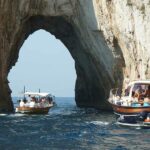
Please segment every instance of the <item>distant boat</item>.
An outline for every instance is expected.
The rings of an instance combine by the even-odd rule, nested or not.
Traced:
[[[55,102],[54,101],[54,96],[50,95],[52,94],[47,93],[31,92],[25,92],[24,95],[24,99],[19,100],[19,106],[16,107],[16,113],[31,114],[48,114],[50,108],[53,107]]]
[[[138,81],[133,81],[129,83],[126,93],[123,95],[117,91],[121,91],[123,90],[116,89],[112,89],[110,93],[110,96],[108,100],[112,107],[114,111],[114,113],[117,117],[117,124],[125,126],[132,126],[147,127],[145,128],[150,127],[150,84],[150,80],[136,80]],[[148,90],[149,92],[147,95],[145,95]]]

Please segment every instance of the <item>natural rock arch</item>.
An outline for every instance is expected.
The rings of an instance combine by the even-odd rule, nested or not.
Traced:
[[[78,106],[89,107],[93,107],[105,109],[109,107],[108,106],[106,101],[110,88],[118,85],[122,86],[124,75],[129,74],[131,79],[135,79],[137,73],[141,72],[143,78],[150,78],[150,73],[149,68],[150,63],[149,26],[150,19],[149,14],[150,7],[148,2],[144,2],[136,3],[131,0],[129,5],[128,0],[101,1],[97,0],[91,0],[87,1],[81,0],[34,0],[36,1],[28,0],[21,1],[15,0],[0,0],[0,112],[9,111],[13,111],[13,106],[11,100],[11,90],[9,89],[7,77],[11,68],[17,61],[19,50],[25,39],[33,32],[41,28],[51,33],[63,42],[70,52],[75,62],[75,66],[77,75],[77,79],[75,89],[75,99]],[[142,60],[142,67],[140,67],[139,60]],[[138,25],[144,23],[144,27]]]
[[[81,42],[77,36],[71,23],[68,23],[65,18],[61,17],[51,17],[37,16],[33,16],[29,18],[28,18],[20,28],[14,43],[11,48],[12,49],[8,56],[8,60],[10,61],[7,62],[8,68],[8,72],[13,65],[15,65],[16,61],[17,61],[20,48],[29,35],[39,29],[43,29],[49,32],[62,41],[69,51],[75,61],[75,65],[77,74],[76,88],[75,93],[76,91],[76,101],[78,106],[83,107],[94,107],[106,109],[108,107],[104,105],[101,107],[105,102],[106,101],[101,102],[106,98],[105,90],[101,87],[103,86],[97,86],[98,81],[97,72],[96,68],[91,56],[85,52],[84,47],[83,47]],[[7,91],[9,91],[9,87],[5,86],[7,87]],[[101,82],[98,83],[101,85]],[[101,100],[97,99],[101,98]]]
[[[46,1],[37,0],[36,3],[28,3],[29,1],[25,3],[22,2],[18,4],[13,1],[10,3],[7,1],[1,1],[0,5],[4,10],[6,6],[7,11],[2,11],[1,19],[5,20],[1,23],[4,28],[1,34],[5,36],[0,38],[3,44],[1,48],[1,55],[2,53],[1,62],[2,68],[1,66],[0,89],[0,111],[4,112],[4,111],[8,112],[13,110],[13,106],[11,100],[11,91],[8,85],[7,77],[9,72],[11,68],[16,62],[18,58],[19,50],[22,45],[24,41],[30,34],[39,29],[43,29],[49,32],[62,41],[66,47],[67,47],[75,61],[75,65],[77,76],[76,84],[75,89],[75,98],[77,106],[84,107],[94,107],[98,108],[107,109],[108,108],[106,99],[108,95],[108,92],[113,83],[113,79],[111,74],[104,61],[105,57],[109,62],[113,62],[114,60],[113,56],[109,50],[104,38],[103,33],[99,33],[99,31],[92,29],[92,32],[87,28],[86,21],[82,20],[82,17],[77,10],[77,3],[70,0],[67,4],[68,0],[66,0],[63,2],[55,0],[52,4]],[[101,52],[96,50],[97,49],[105,49],[106,53],[99,57],[101,54]],[[101,43],[100,48],[95,44],[99,42],[100,39]],[[94,16],[94,12],[95,11],[91,10],[92,17]],[[88,4],[92,8],[91,0]],[[122,79],[122,71],[119,78]],[[93,17],[93,22],[95,27],[95,21]],[[50,14],[45,11],[50,10]],[[21,14],[16,14],[18,10]],[[109,59],[105,56],[109,54]],[[46,7],[45,2],[47,2],[47,6]],[[64,9],[63,3],[66,7]],[[3,18],[6,17],[6,19]]]

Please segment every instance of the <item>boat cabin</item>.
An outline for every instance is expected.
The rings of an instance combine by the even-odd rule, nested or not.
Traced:
[[[20,107],[26,107],[24,106],[31,107],[47,107],[51,106],[52,103],[53,105],[53,96],[51,94],[47,93],[30,92],[25,92],[24,95],[24,99],[20,101]]]
[[[136,81],[130,82],[127,88],[126,90],[125,88],[125,92],[126,96],[132,97],[136,97],[136,94],[140,93],[138,94],[141,95],[141,98],[147,97],[150,98],[150,81],[148,80],[144,81]]]
[[[115,89],[111,90],[109,100],[111,102],[118,105],[129,106],[136,106],[134,107],[143,106],[150,106],[150,80],[139,80],[137,81],[133,81],[128,84],[127,88],[123,91],[119,89]]]

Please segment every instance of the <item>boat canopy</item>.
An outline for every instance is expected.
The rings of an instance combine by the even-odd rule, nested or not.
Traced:
[[[33,96],[38,96],[45,97],[50,96],[52,95],[48,93],[44,93],[34,92],[25,92],[24,95],[28,95],[29,97],[29,94],[32,98],[32,96],[35,97]]]
[[[136,84],[150,84],[150,79],[146,80],[136,80],[129,83],[128,86],[130,86]]]

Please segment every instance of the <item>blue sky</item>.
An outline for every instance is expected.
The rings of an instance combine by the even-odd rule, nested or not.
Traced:
[[[17,62],[16,64],[11,70],[8,77],[9,83],[10,81],[9,85],[12,91],[12,96],[21,96],[21,91],[23,91],[23,87],[25,86],[27,91],[33,91],[37,92],[40,88],[41,92],[49,92],[54,95],[58,97],[58,96],[63,97],[74,97],[75,93],[74,92],[76,76],[74,61],[70,54],[68,50],[63,44],[62,42],[49,33],[43,30],[38,30],[28,37],[21,48],[19,53],[19,57]]]

